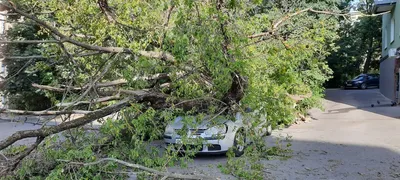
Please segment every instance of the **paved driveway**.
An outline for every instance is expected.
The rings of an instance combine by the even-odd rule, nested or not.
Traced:
[[[378,90],[343,90],[334,89],[326,91],[326,100],[324,100],[325,111],[313,110],[310,112],[315,120],[305,123],[294,125],[289,128],[279,131],[274,132],[272,137],[267,140],[271,143],[275,142],[273,137],[291,135],[292,139],[293,158],[283,161],[279,160],[263,161],[266,166],[265,175],[267,179],[284,179],[291,180],[295,179],[304,180],[304,179],[311,180],[327,179],[338,180],[345,179],[354,180],[358,179],[363,180],[368,179],[375,180],[400,179],[400,107],[390,107],[390,102],[381,95]],[[212,174],[223,179],[235,179],[232,177],[221,174],[217,168],[217,164],[226,162],[226,158],[222,156],[220,157],[198,157],[190,167],[197,171],[208,174]],[[372,109],[371,105],[373,102],[375,106]],[[377,101],[380,101],[380,105],[377,105]]]

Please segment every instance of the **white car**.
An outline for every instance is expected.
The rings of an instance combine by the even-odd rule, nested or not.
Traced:
[[[189,125],[184,126],[184,117],[178,117],[166,127],[164,135],[164,140],[167,145],[173,144],[176,145],[182,144],[182,137],[177,133],[185,130],[188,136],[187,136],[186,140],[195,140],[199,139],[202,140],[202,147],[195,148],[198,154],[219,154],[226,153],[232,146],[236,156],[241,156],[244,152],[245,147],[249,142],[245,135],[249,133],[253,134],[256,133],[260,136],[270,135],[272,131],[271,125],[264,116],[258,121],[252,121],[252,119],[242,115],[242,113],[236,113],[234,120],[223,118],[217,118],[209,116],[203,119],[203,121],[198,125],[194,127],[190,127]],[[180,151],[185,151],[186,147],[182,145]],[[194,118],[189,118],[185,120],[194,121]],[[218,121],[217,125],[210,125]],[[251,123],[255,128],[251,128]],[[183,127],[187,127],[184,130]],[[238,143],[240,142],[246,142],[244,143]],[[190,144],[189,142],[184,144]]]

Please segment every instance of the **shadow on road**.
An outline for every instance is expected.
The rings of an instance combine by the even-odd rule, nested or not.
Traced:
[[[397,106],[393,107],[391,105],[391,101],[383,96],[379,91],[379,89],[355,90],[327,89],[325,99],[329,101],[337,103],[338,106],[328,106],[326,110],[328,113],[335,114],[347,113],[356,110],[362,110],[382,115],[394,118],[400,118],[400,107]],[[348,105],[346,106],[342,106],[339,104]]]
[[[292,157],[284,160],[280,157],[276,157],[271,160],[261,159],[261,161],[264,165],[265,169],[263,171],[265,179],[275,179],[279,180],[292,179],[308,179],[312,180],[327,179],[349,179],[347,180],[367,179],[376,180],[374,179],[391,180],[400,179],[400,153],[384,147],[356,145],[352,144],[340,144],[324,142],[308,141],[294,139],[289,141],[282,141],[281,145],[285,146],[287,143],[291,143]],[[230,175],[223,174],[218,167],[220,165],[225,165],[227,160],[226,155],[202,155],[194,158],[194,162],[189,164],[188,168],[183,169],[178,167],[170,168],[171,172],[188,173],[194,172],[224,179],[237,179]],[[272,137],[267,139],[272,147],[275,143],[276,138]]]

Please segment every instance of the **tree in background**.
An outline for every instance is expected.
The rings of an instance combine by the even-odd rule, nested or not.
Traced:
[[[339,48],[332,52],[330,56],[327,58],[329,66],[333,71],[333,78],[328,81],[326,85],[328,87],[339,87],[346,81],[356,76],[361,73],[375,73],[379,71],[379,61],[381,54],[381,16],[367,16],[363,17],[359,17],[358,21],[353,22],[342,18],[338,32],[340,38],[335,42]],[[354,8],[362,12],[371,12],[373,1],[369,1],[365,4],[360,4]]]
[[[7,66],[8,73],[4,87],[3,86],[9,100],[9,107],[13,109],[34,110],[43,110],[48,108],[51,106],[51,102],[44,92],[40,91],[32,87],[32,83],[47,84],[52,81],[49,78],[48,74],[55,72],[52,68],[44,68],[38,69],[34,66],[41,64],[52,64],[45,58],[25,58],[25,56],[33,56],[41,53],[42,45],[32,44],[8,44],[6,52],[7,58],[5,58],[5,63]],[[39,34],[40,26],[36,25],[28,20],[23,23],[15,24],[7,33],[7,39],[12,41],[28,39],[31,40],[40,40],[48,38],[48,36],[44,34]],[[15,19],[15,16],[10,16],[9,20]]]

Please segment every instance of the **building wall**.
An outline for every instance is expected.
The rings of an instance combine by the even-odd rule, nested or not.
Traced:
[[[4,61],[4,50],[6,45],[4,44],[0,44],[0,83],[4,83],[5,77],[7,76],[7,72],[5,64],[3,61]],[[7,11],[0,11],[0,38],[1,40],[5,40],[6,36],[6,32],[9,28],[10,27],[10,23],[7,23],[5,20],[7,19],[5,15],[1,15],[7,13]],[[0,108],[6,108],[7,106],[7,99],[3,91],[1,89],[0,92]]]
[[[395,98],[395,90],[394,77],[395,79],[394,73],[395,59],[396,58],[392,57],[385,60],[381,63],[380,64],[380,92],[386,97],[392,100],[396,99]]]
[[[395,100],[395,85],[394,81],[395,77],[394,71],[395,65],[395,55],[394,53],[397,48],[400,47],[400,6],[396,7],[396,5],[391,12],[382,16],[382,57],[380,65],[380,91],[383,95],[392,100]],[[397,4],[400,5],[400,0],[397,0]]]

